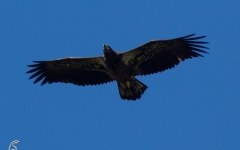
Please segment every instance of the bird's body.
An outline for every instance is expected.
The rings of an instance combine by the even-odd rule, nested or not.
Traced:
[[[104,45],[104,61],[109,71],[109,74],[114,80],[121,81],[129,80],[132,76],[129,69],[131,69],[127,65],[123,63],[122,58],[122,53],[116,53],[110,46],[106,45]]]
[[[196,52],[200,52],[207,53],[201,49],[205,47],[200,44],[205,44],[208,42],[201,42],[196,40],[206,37],[205,36],[197,37],[192,37],[193,35],[187,36],[170,40],[159,40],[151,41],[141,46],[129,51],[121,53],[117,53],[109,45],[104,45],[104,56],[85,58],[67,58],[49,61],[35,61],[36,64],[30,65],[28,66],[34,68],[26,73],[34,73],[29,79],[36,77],[35,83],[43,79],[42,84],[57,82],[72,83],[80,86],[100,84],[115,81],[117,81],[120,95],[122,99],[133,100],[139,99],[147,88],[148,87],[134,77],[138,75],[147,75],[163,71],[174,67],[174,66],[179,64],[179,62],[189,58],[203,56]]]

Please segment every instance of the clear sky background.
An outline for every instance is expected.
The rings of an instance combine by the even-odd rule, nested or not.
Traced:
[[[9,0],[0,2],[0,52],[1,56],[0,71],[0,150],[7,150],[11,141],[16,140],[21,141],[16,145],[19,150],[76,149],[102,150],[109,149],[121,150],[126,149],[147,150],[170,149],[213,150],[240,149],[240,61],[240,10],[240,0],[203,0],[199,1],[185,0],[180,1],[158,0],[131,0],[112,1],[108,0],[70,1],[55,0],[27,1],[17,1]],[[33,84],[33,80],[28,80],[30,74],[25,73],[30,69],[26,66],[34,60],[50,60],[72,56],[79,57],[86,57],[103,55],[103,44],[109,44],[114,50],[123,52],[143,44],[150,40],[176,38],[193,33],[207,36],[204,41],[210,42],[208,53],[202,58],[195,58],[181,63],[176,68],[157,74],[137,78],[149,87],[140,100],[136,101],[125,101],[120,99],[116,82],[97,86],[87,86],[83,87],[59,83],[40,86],[40,84]]]

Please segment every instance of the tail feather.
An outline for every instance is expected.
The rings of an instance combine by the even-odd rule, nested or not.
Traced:
[[[122,99],[133,100],[139,99],[144,92],[147,88],[148,87],[141,82],[135,78],[134,78],[130,80],[125,82],[119,82],[118,80],[117,84],[118,82],[119,93]]]

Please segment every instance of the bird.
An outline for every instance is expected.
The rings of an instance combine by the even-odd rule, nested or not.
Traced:
[[[152,40],[140,46],[125,52],[115,52],[110,46],[106,44],[103,45],[103,56],[89,57],[70,57],[53,60],[43,61],[32,61],[35,63],[27,66],[31,68],[31,69],[25,73],[33,73],[28,79],[36,78],[34,84],[42,80],[41,85],[55,83],[59,82],[64,83],[71,83],[79,86],[98,85],[115,81],[117,82],[118,89],[121,99],[126,100],[135,100],[140,99],[142,95],[146,90],[149,87],[137,79],[136,76],[143,76],[161,72],[173,68],[182,61],[195,57],[203,57],[203,53],[209,54],[204,50],[209,48],[204,45],[209,43],[200,40],[207,36],[197,36],[192,34],[182,37],[164,40]]]

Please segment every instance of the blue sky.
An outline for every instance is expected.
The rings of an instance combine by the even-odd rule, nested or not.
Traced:
[[[0,50],[1,54],[0,73],[0,92],[1,96],[0,105],[0,118],[1,122],[0,131],[0,150],[7,149],[11,141],[16,140],[21,141],[16,145],[19,150],[30,149],[38,150],[47,149],[114,149],[118,150],[127,149],[143,150],[148,149],[230,149],[240,149],[240,81],[239,77],[240,71],[239,63],[240,49],[239,41],[240,37],[240,17],[239,13],[240,1],[236,0],[228,1],[211,1],[207,0],[197,1],[184,0],[180,1],[170,1],[166,0],[158,1],[127,0],[117,1],[104,0],[74,1],[29,1],[2,1],[0,7]],[[97,86],[87,86],[83,87],[60,83],[41,86],[28,79],[30,75],[25,73],[29,69],[26,65],[31,64],[33,60],[50,60],[72,56],[81,57],[99,56],[103,54],[103,44],[109,44],[114,50],[123,52],[141,45],[150,40],[175,38],[193,33],[200,35],[207,35],[206,41],[210,42],[208,53],[202,58],[197,58],[185,61],[175,68],[161,73],[137,78],[149,87],[140,100],[136,101],[125,101],[120,99],[116,82]]]

